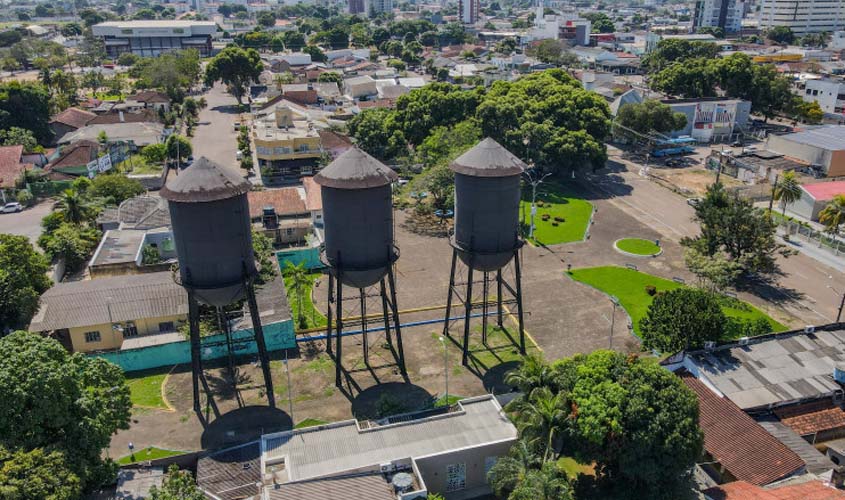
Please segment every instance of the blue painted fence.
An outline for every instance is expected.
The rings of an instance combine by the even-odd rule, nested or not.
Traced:
[[[95,354],[91,355],[103,358],[116,364],[127,372],[144,370],[190,362],[190,342],[186,340],[177,342],[135,349]],[[269,351],[273,351],[295,347],[296,343],[292,319],[279,322],[263,325],[265,340]],[[245,355],[257,353],[257,347],[253,339],[253,329],[245,329],[232,332],[233,346],[236,355]],[[202,356],[204,360],[217,359],[227,355],[227,347],[225,341],[225,335],[220,334],[205,337],[201,340],[203,344],[215,344],[202,347]],[[250,339],[248,342],[236,343],[241,339]]]

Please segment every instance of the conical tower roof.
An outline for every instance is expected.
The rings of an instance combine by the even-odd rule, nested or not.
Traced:
[[[363,189],[384,186],[398,180],[398,175],[388,167],[357,147],[352,147],[337,158],[331,163],[314,176],[314,181],[321,186],[340,189]]]
[[[164,186],[159,193],[161,197],[171,202],[194,203],[211,202],[230,198],[247,193],[252,185],[234,170],[222,166],[204,157],[200,158]]]
[[[480,142],[451,163],[450,167],[454,172],[470,176],[481,177],[502,177],[519,175],[528,167],[525,163],[494,140],[488,137]]]

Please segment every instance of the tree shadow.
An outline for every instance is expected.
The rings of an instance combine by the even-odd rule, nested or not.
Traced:
[[[523,363],[515,360],[506,362],[490,367],[481,377],[482,383],[485,389],[488,393],[499,394],[513,392],[516,388],[505,383],[504,380],[507,373],[519,367]]]
[[[289,414],[282,410],[265,406],[248,406],[225,413],[208,424],[201,437],[201,445],[203,449],[217,449],[258,439],[263,434],[288,430],[293,428],[292,420]]]
[[[229,114],[239,114],[240,112],[238,107],[235,103],[234,105],[219,105],[209,109],[218,113]]]
[[[352,413],[358,420],[379,419],[389,416],[434,408],[435,398],[426,389],[410,383],[396,382],[389,382],[370,387],[360,392],[352,401]]]

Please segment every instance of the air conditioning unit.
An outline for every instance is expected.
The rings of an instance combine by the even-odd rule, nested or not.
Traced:
[[[712,341],[706,341],[704,344],[704,346],[705,350],[710,351],[714,350],[716,346],[716,342]]]
[[[804,329],[804,333],[814,333],[815,331],[815,326],[811,325],[807,325]]]
[[[383,463],[381,464],[380,465],[380,471],[383,473],[389,473],[393,471],[395,466],[391,463]]]
[[[749,337],[745,336],[746,337],[742,337],[738,340],[738,344],[742,346],[748,345],[749,341]]]

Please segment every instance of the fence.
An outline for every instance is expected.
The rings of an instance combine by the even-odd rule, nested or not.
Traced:
[[[38,197],[51,196],[61,192],[72,187],[72,181],[68,180],[62,181],[54,181],[42,182],[28,183],[27,188],[34,196]]]
[[[824,250],[836,256],[844,255],[845,251],[845,243],[837,238],[827,233],[813,229],[802,224],[787,220],[780,219],[779,224],[790,237],[795,237],[814,244],[819,248]]]
[[[144,370],[178,364],[189,363],[191,359],[189,340],[139,348],[92,354],[91,356],[103,358],[118,365],[127,372]],[[295,347],[296,343],[292,319],[264,325],[263,330],[268,351],[273,351]],[[202,347],[202,357],[206,360],[222,358],[228,354],[224,333],[202,338],[202,344],[209,344]],[[257,353],[257,346],[252,338],[253,334],[252,328],[231,332],[233,347],[236,355],[245,355]]]

